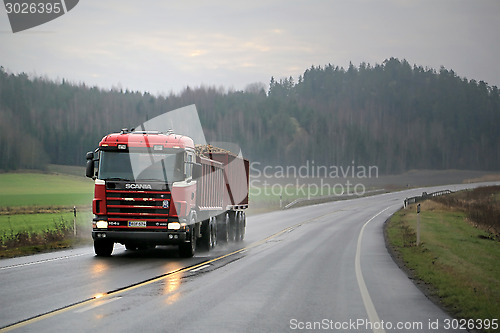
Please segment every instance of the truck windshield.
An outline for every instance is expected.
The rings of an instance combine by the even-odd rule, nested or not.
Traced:
[[[119,152],[101,151],[99,166],[99,178],[105,180],[145,181],[159,181],[167,183],[171,183],[177,181],[181,181],[184,179],[183,168],[184,152],[170,153],[161,153],[155,154],[144,152]]]

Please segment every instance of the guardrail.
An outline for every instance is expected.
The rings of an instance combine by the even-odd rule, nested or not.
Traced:
[[[429,199],[429,198],[453,193],[453,191],[446,189],[448,190],[443,190],[431,193],[423,192],[421,196],[417,196],[406,198],[404,201],[404,208],[405,208],[410,204],[415,203]]]

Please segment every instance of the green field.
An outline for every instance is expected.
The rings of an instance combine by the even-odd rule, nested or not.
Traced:
[[[82,206],[91,204],[93,187],[93,182],[89,179],[82,177],[58,174],[28,173],[5,173],[0,175],[0,209],[4,210],[8,207],[31,206],[53,207],[70,206]]]
[[[0,238],[23,232],[31,233],[38,233],[54,229],[61,223],[62,223],[71,228],[73,227],[74,216],[72,211],[61,211],[57,213],[33,214],[0,215]],[[90,229],[90,225],[92,218],[91,210],[87,210],[77,213],[76,223],[77,225],[77,230]]]
[[[469,319],[489,319],[500,318],[500,256],[500,242],[491,238],[491,233],[474,226],[464,212],[433,201],[426,201],[421,204],[421,245],[416,246],[416,230],[417,216],[415,206],[397,212],[390,220],[386,227],[388,241],[402,264],[407,268],[416,281],[420,281],[426,288],[432,297],[447,308],[455,317]]]
[[[77,240],[72,238],[75,221],[78,239],[90,239],[91,207],[93,192],[93,181],[78,175],[79,170],[58,166],[52,166],[52,173],[38,173],[34,172],[18,173],[4,173],[0,175],[0,257],[7,257],[28,254],[44,250],[70,246]],[[73,206],[77,206],[77,216],[74,220]],[[60,172],[69,171],[73,174],[64,174]]]

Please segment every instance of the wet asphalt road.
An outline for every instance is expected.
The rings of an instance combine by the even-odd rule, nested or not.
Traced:
[[[192,259],[177,258],[176,248],[160,247],[154,250],[132,252],[117,244],[111,258],[97,258],[89,247],[0,261],[0,327],[0,331],[25,332],[280,332],[301,331],[366,332],[451,332],[443,327],[451,318],[424,296],[395,264],[385,248],[382,223],[402,206],[404,197],[422,194],[423,188],[407,191],[286,210],[248,217],[246,241],[218,247],[210,252],[200,252]],[[456,191],[466,185],[457,185],[423,189],[428,192],[448,188]]]

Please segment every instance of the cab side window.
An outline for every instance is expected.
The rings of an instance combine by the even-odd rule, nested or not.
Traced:
[[[188,179],[192,178],[192,174],[194,158],[194,154],[190,152],[187,152],[186,154],[186,158],[185,169],[186,179]]]

